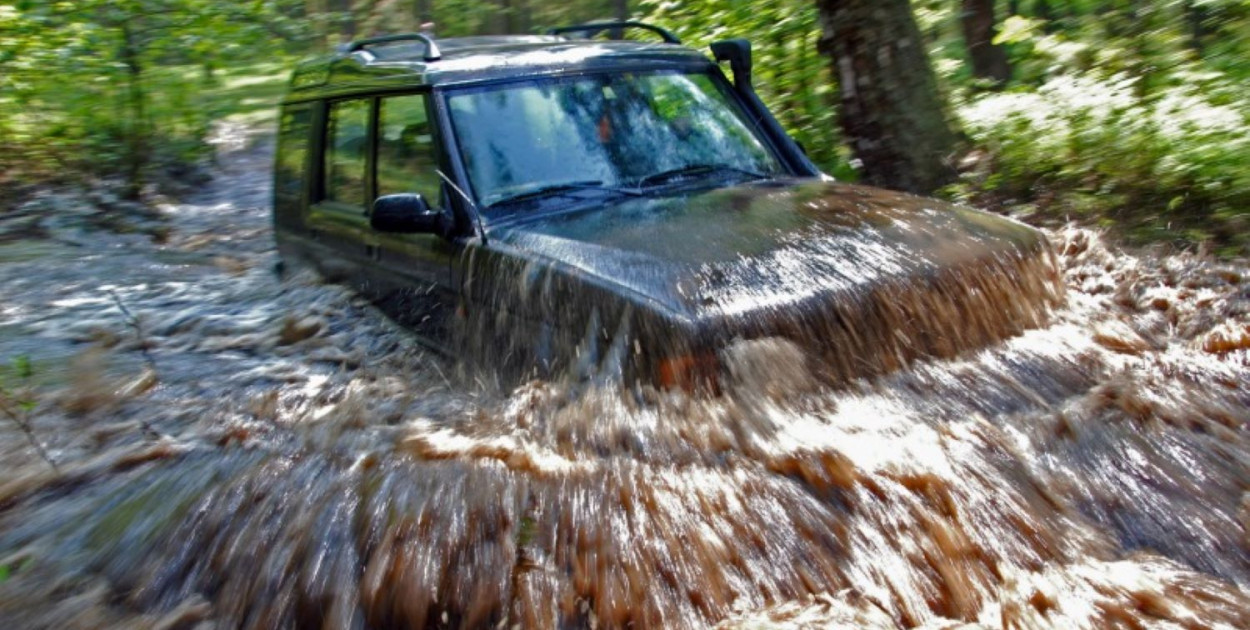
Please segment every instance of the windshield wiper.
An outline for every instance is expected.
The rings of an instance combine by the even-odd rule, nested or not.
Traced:
[[[638,180],[636,184],[637,188],[641,189],[649,185],[663,184],[677,179],[717,174],[728,173],[741,175],[754,179],[768,179],[769,175],[764,174],[724,164],[703,164],[690,164],[645,176]]]
[[[534,200],[558,196],[567,196],[573,193],[588,191],[600,191],[615,194],[634,196],[642,195],[637,191],[609,186],[605,186],[601,180],[586,180],[580,181],[566,182],[544,185],[531,190],[504,197],[490,203],[487,207],[495,207],[522,201]]]

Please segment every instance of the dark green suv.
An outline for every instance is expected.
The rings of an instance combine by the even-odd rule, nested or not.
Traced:
[[[554,29],[549,35],[441,39],[414,33],[363,40],[297,67],[282,109],[274,189],[274,229],[282,256],[314,264],[327,278],[348,282],[433,346],[485,362],[624,376],[669,385],[713,382],[723,373],[725,349],[762,338],[781,338],[802,349],[811,370],[836,380],[881,373],[916,357],[951,354],[1039,323],[1058,296],[1052,257],[1041,234],[1016,222],[922,198],[835,182],[818,171],[752,91],[750,47],[743,39],[719,42],[710,59],[654,26],[629,21]],[[594,39],[629,31],[659,35],[655,42]],[[735,80],[727,80],[718,62],[727,62]]]

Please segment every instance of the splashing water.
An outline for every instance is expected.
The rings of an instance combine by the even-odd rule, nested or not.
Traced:
[[[174,229],[161,247],[133,236],[67,234],[30,260],[3,265],[0,356],[31,355],[40,399],[32,424],[62,468],[54,473],[9,422],[0,427],[6,474],[0,488],[0,626],[5,627],[568,627],[993,627],[1250,627],[1250,370],[1250,290],[1244,266],[1221,265],[1195,255],[1133,256],[1111,251],[1087,230],[1050,233],[1068,298],[1046,324],[987,347],[831,387],[799,360],[805,350],[779,338],[741,342],[726,353],[732,382],[715,397],[562,381],[534,381],[506,391],[457,380],[450,362],[422,351],[404,332],[346,291],[302,276],[279,282],[272,274],[263,147],[228,154],[229,168],[200,200],[167,209]],[[114,292],[141,323],[141,333],[128,324],[106,291]]]

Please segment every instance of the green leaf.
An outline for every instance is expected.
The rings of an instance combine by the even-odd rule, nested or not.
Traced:
[[[993,44],[998,44],[1022,42],[1032,40],[1044,21],[1018,16],[1009,16],[1002,24],[1000,31],[993,39]]]
[[[19,355],[12,360],[12,368],[19,378],[27,379],[33,376],[33,368],[30,359],[28,355]]]

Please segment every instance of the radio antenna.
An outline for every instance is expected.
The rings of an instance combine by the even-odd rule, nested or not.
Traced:
[[[483,245],[488,245],[486,233],[481,218],[481,211],[475,202],[440,169],[435,169],[436,174],[462,198],[472,209]]]

